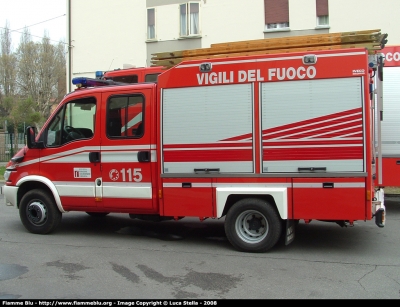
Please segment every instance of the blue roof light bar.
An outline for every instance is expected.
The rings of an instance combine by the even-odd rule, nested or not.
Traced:
[[[72,84],[76,85],[78,88],[82,88],[100,86],[105,86],[113,84],[117,84],[115,82],[108,80],[101,80],[92,78],[82,77],[76,77],[72,79]]]

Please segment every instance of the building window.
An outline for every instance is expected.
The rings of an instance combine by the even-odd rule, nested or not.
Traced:
[[[316,0],[316,9],[317,23],[317,27],[320,26],[328,26],[329,24],[329,15],[328,4],[328,0]]]
[[[199,25],[199,3],[193,2],[189,2],[180,5],[180,36],[183,37],[189,36],[198,35],[200,34]]]
[[[281,29],[285,29],[289,28],[289,4],[288,0],[264,0],[265,22],[265,30]]]
[[[323,15],[325,16],[317,16],[317,26],[328,26],[329,24],[329,16],[327,15]]]
[[[287,22],[283,22],[285,23],[270,23],[266,25],[267,30],[268,29],[272,29],[287,28],[289,27],[289,23]]]
[[[147,9],[147,38],[148,40],[152,40],[156,39],[155,22],[155,8],[151,8]]]

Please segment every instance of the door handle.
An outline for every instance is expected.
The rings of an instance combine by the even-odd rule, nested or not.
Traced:
[[[138,153],[138,161],[141,162],[150,162],[150,152],[148,151],[141,151],[139,152]]]
[[[298,172],[326,172],[326,167],[298,167]]]
[[[206,174],[210,173],[215,172],[219,173],[220,172],[220,168],[195,168],[194,171],[196,173],[206,173]]]
[[[100,161],[100,152],[90,152],[89,155],[89,161],[92,163],[99,163]]]

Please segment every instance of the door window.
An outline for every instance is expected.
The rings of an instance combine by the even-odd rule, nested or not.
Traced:
[[[48,127],[46,134],[46,143],[47,147],[56,147],[75,140],[92,138],[94,133],[95,125],[96,103],[95,98],[91,97],[89,98],[85,98],[69,102],[62,108],[61,108],[53,118]]]
[[[110,98],[107,107],[107,136],[110,138],[130,138],[132,137],[139,138],[143,136],[143,123],[144,99],[142,95],[130,95],[128,96],[115,96]]]

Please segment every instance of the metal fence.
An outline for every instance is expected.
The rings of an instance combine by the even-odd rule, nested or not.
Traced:
[[[15,148],[15,144],[14,135],[15,134],[2,131],[0,131],[0,162],[8,162],[17,151],[25,146],[25,134],[23,133],[19,133],[17,142],[18,144],[18,149]]]

